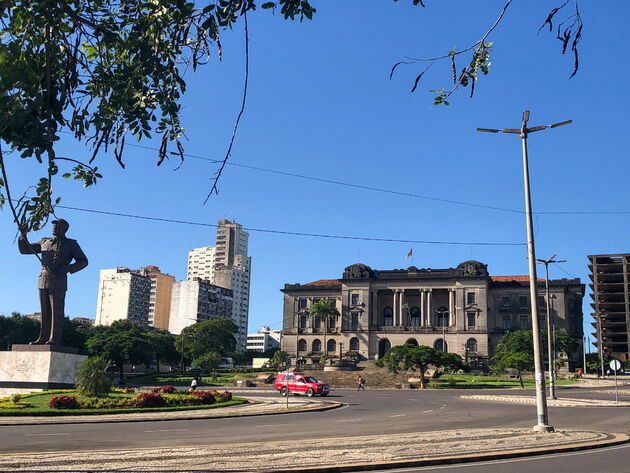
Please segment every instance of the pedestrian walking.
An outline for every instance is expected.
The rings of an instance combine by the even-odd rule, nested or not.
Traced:
[[[360,391],[362,388],[365,392],[365,386],[364,388],[365,383],[365,379],[361,376],[359,376],[358,379],[358,387],[357,391]]]
[[[582,378],[582,370],[580,369],[578,369],[578,378]]]
[[[193,391],[195,391],[197,387],[197,381],[194,377],[193,380],[192,380],[190,389]]]

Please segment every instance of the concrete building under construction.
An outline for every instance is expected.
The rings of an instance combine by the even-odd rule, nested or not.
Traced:
[[[593,317],[595,321],[592,325],[596,329],[597,337],[595,344],[605,354],[621,360],[627,360],[629,355],[630,325],[630,253],[620,254],[588,255],[591,282]]]

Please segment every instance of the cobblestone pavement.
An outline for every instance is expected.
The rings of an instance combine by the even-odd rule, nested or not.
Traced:
[[[587,431],[564,431],[542,434],[520,429],[468,429],[436,432],[338,438],[303,442],[264,442],[233,444],[226,446],[195,448],[190,447],[50,454],[12,455],[0,458],[0,471],[72,471],[77,472],[126,471],[176,471],[180,472],[209,471],[251,471],[300,469],[306,467],[323,467],[327,465],[383,463],[416,459],[433,459],[441,457],[472,456],[496,452],[520,451],[538,448],[556,449],[563,446],[619,440],[619,437],[599,432]],[[622,435],[621,440],[628,440],[627,436]]]
[[[580,399],[576,398],[571,398],[551,399],[547,396],[547,405],[553,407],[630,407],[630,402],[624,401],[620,401],[617,403],[613,400]],[[533,396],[503,395],[462,395],[460,398],[487,401],[504,402],[508,402],[524,404],[535,404],[537,399]]]
[[[64,416],[52,417],[30,416],[0,417],[0,425],[52,424],[59,423],[90,423],[119,422],[182,419],[190,419],[247,416],[280,413],[289,411],[319,410],[337,407],[341,404],[334,401],[323,400],[319,398],[313,399],[302,397],[291,397],[287,408],[286,398],[280,397],[262,397],[248,396],[249,404],[210,409],[189,410],[118,414],[85,416]]]

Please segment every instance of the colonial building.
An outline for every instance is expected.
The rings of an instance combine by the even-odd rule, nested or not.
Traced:
[[[489,276],[486,265],[476,261],[466,261],[455,268],[439,269],[409,267],[405,270],[374,270],[364,264],[356,264],[346,268],[341,279],[327,279],[305,284],[286,284],[283,290],[284,296],[282,349],[301,361],[316,361],[324,352],[331,358],[352,351],[367,359],[379,359],[391,346],[409,343],[423,345],[458,354],[469,363],[487,364],[502,336],[512,330],[531,328],[528,276]],[[573,337],[582,338],[582,301],[585,286],[578,279],[550,280],[551,313],[556,329],[565,329]],[[323,321],[309,316],[312,305],[320,299],[333,299],[341,317],[328,319],[325,329]],[[539,279],[539,316],[542,327],[546,314],[544,280]],[[577,361],[581,355],[577,353],[573,357]],[[324,328],[326,332],[324,347]]]

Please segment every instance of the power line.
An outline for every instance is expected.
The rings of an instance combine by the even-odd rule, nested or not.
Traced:
[[[397,239],[340,235],[336,235],[275,230],[249,227],[243,227],[244,231],[283,235],[321,238],[351,240],[397,243],[431,244],[438,245],[456,245],[479,246],[523,246],[525,243],[493,242],[468,242],[425,240]],[[69,206],[57,205],[56,208],[98,214],[162,222],[197,226],[212,227],[217,227],[217,224],[181,220],[124,213],[74,207]]]
[[[330,179],[278,170],[228,161],[226,165],[247,169],[290,177],[364,190],[427,200],[451,204],[456,205],[460,205],[485,209],[517,214],[524,214],[524,210],[513,209],[469,202],[412,193],[383,188],[352,183]],[[630,210],[625,211],[539,211],[533,212],[533,214],[542,215],[616,215],[630,214]],[[223,163],[222,159],[215,159],[204,156],[188,153],[183,153],[184,156],[194,159],[201,160],[216,164]],[[159,148],[139,144],[127,143],[126,146],[129,146],[152,151],[159,151]],[[179,156],[179,153],[171,152],[172,155]],[[63,131],[61,133],[71,133]]]

